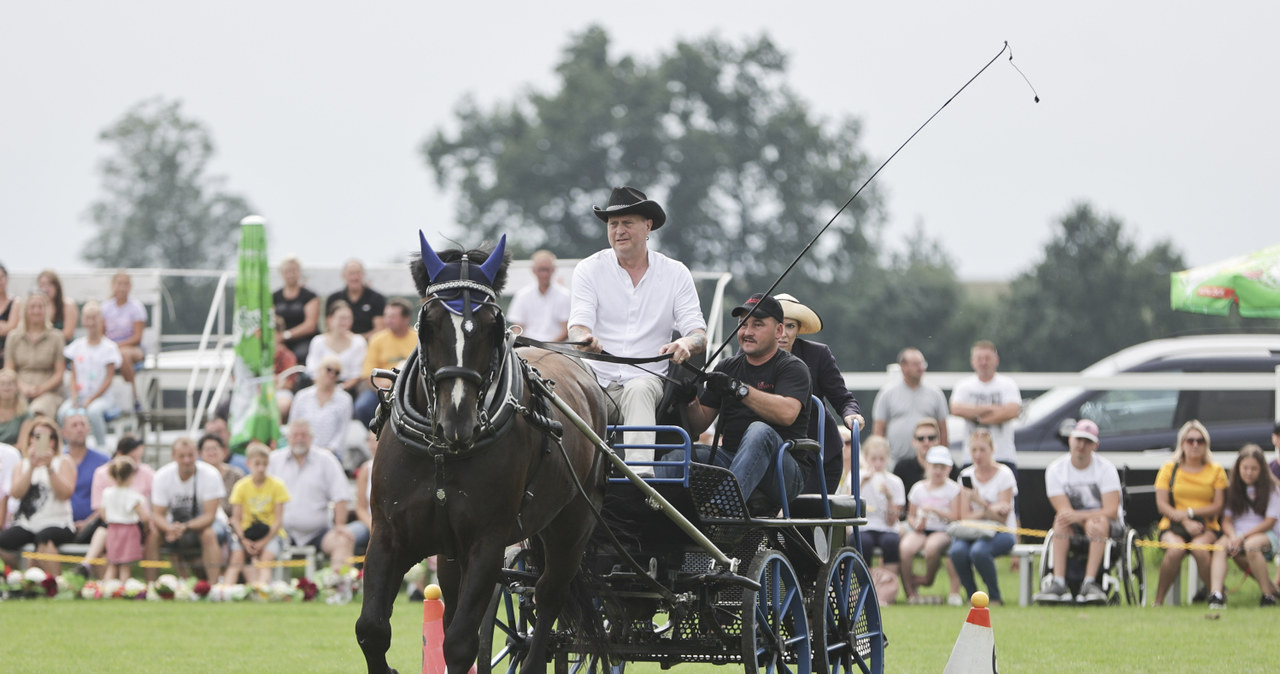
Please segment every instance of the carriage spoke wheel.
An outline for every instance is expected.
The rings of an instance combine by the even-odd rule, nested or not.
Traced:
[[[589,655],[571,654],[567,659],[557,660],[555,671],[559,673],[570,674],[623,674],[625,670],[625,662],[619,662],[615,664],[611,664],[608,658],[595,655]]]
[[[529,593],[515,590],[503,583],[498,583],[479,629],[479,647],[477,661],[477,674],[488,674],[495,672],[514,674],[520,670],[526,660],[536,621],[536,611]],[[535,571],[529,561],[527,551],[521,550],[509,558],[505,568],[523,571]],[[531,582],[527,588],[533,590]]]
[[[743,591],[741,625],[744,671],[748,674],[760,672],[806,674],[811,671],[811,640],[804,602],[804,591],[791,565],[780,552],[769,550],[758,554],[752,563],[747,575],[762,586],[757,592]]]
[[[1147,592],[1144,555],[1144,550],[1137,545],[1137,532],[1131,529],[1126,532],[1123,555],[1125,556],[1122,568],[1122,578],[1126,600],[1129,605],[1146,606]]]
[[[819,586],[811,603],[815,662],[815,671],[831,674],[849,674],[859,672],[880,674],[884,669],[884,653],[885,641],[875,588],[864,560],[852,547],[838,549],[824,566],[817,582],[826,584]]]

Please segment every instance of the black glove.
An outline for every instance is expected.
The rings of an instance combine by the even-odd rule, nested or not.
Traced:
[[[673,407],[687,406],[691,402],[696,399],[698,390],[695,384],[691,382],[684,382],[673,387],[670,398],[670,402]]]
[[[738,391],[741,386],[741,382],[722,372],[710,372],[706,378],[705,385],[708,390],[715,392],[722,396],[737,400],[742,399]]]

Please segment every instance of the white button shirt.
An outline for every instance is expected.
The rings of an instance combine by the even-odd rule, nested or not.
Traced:
[[[597,338],[604,351],[622,357],[656,357],[660,348],[671,341],[673,330],[684,336],[706,327],[692,276],[683,264],[654,251],[648,251],[648,268],[638,284],[633,284],[629,273],[621,267],[613,250],[605,249],[583,260],[574,269],[569,326],[584,326]],[[592,361],[586,361],[593,369],[601,385],[624,382],[645,374],[635,366]],[[654,373],[665,373],[667,363],[661,362],[640,366]]]

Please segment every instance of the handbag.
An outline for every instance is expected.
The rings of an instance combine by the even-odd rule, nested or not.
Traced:
[[[988,540],[994,537],[997,532],[994,528],[996,524],[987,520],[971,519],[963,519],[950,522],[947,527],[947,533],[953,539],[969,541]]]

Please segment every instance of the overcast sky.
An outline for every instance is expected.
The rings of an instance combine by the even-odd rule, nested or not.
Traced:
[[[452,233],[453,194],[439,192],[417,148],[430,131],[452,124],[452,109],[465,93],[490,103],[554,85],[552,69],[569,37],[594,22],[606,26],[617,50],[647,57],[683,38],[769,35],[790,57],[790,84],[822,118],[856,115],[865,125],[865,147],[879,162],[1009,40],[1018,64],[1041,93],[1038,106],[1016,71],[997,62],[895,160],[876,182],[889,197],[886,239],[897,246],[917,222],[946,246],[963,278],[1010,278],[1036,261],[1055,221],[1080,199],[1122,219],[1143,246],[1169,236],[1193,265],[1278,243],[1274,217],[1280,204],[1276,74],[1280,69],[1280,3],[1147,2],[978,3],[580,2],[526,3],[377,3],[224,1],[215,3],[133,2],[8,2],[0,19],[0,260],[13,271],[83,268],[78,252],[92,231],[85,214],[97,191],[98,132],[142,99],[155,96],[183,100],[185,113],[208,124],[218,148],[213,168],[269,218],[272,260],[294,252],[310,265],[336,265],[352,254],[374,263],[392,261],[416,246],[416,229]]]

